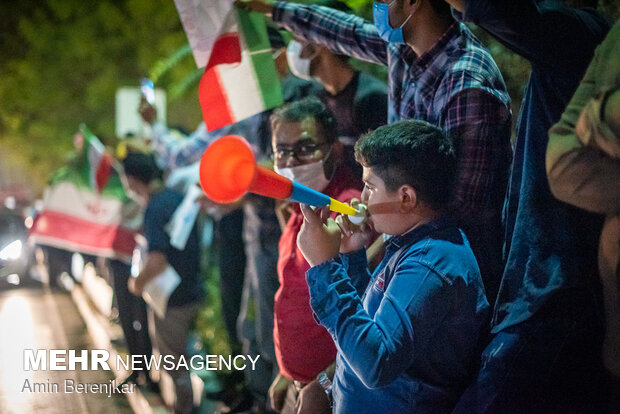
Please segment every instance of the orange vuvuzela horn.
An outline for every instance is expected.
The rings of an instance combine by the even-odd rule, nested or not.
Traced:
[[[250,146],[246,140],[240,136],[228,135],[217,140],[210,145],[203,155],[200,164],[200,183],[203,190],[209,199],[219,203],[229,203],[238,199],[248,192],[278,199],[286,199],[315,206],[329,206],[330,210],[349,215],[357,215],[355,209],[324,194],[282,176],[271,170],[256,164],[255,157]]]

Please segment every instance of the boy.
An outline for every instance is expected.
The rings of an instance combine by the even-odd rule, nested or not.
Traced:
[[[369,225],[354,230],[347,219],[342,221],[343,235],[335,222],[323,211],[316,212],[303,205],[304,223],[298,239],[300,249],[312,268],[305,274],[310,292],[310,304],[318,319],[335,340],[338,352],[333,388],[334,413],[450,412],[472,375],[489,309],[478,266],[463,232],[454,226],[445,214],[451,199],[457,161],[454,148],[442,130],[424,121],[410,120],[381,127],[360,139],[356,146],[356,158],[363,166],[365,187],[361,197],[370,211]],[[368,240],[370,229],[393,236],[388,242],[384,259],[371,277],[368,271],[363,247]]]

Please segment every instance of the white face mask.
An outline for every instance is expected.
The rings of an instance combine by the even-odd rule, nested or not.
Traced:
[[[294,75],[302,79],[310,81],[313,79],[310,73],[311,58],[301,58],[300,55],[304,46],[299,42],[295,40],[291,40],[288,45],[286,53],[289,68]]]
[[[279,168],[275,165],[274,168],[275,172],[283,176],[299,183],[319,192],[323,191],[329,184],[330,180],[325,177],[324,166],[324,162],[322,159],[312,163],[289,167]]]

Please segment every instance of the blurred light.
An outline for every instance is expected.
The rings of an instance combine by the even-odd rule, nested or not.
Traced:
[[[25,226],[27,229],[31,229],[33,224],[33,220],[32,216],[29,216],[25,218],[24,222]]]
[[[21,255],[22,247],[22,243],[20,240],[16,240],[3,248],[0,252],[0,259],[6,261],[18,260]]]
[[[131,269],[130,272],[132,277],[137,277],[139,274],[142,268],[142,264],[141,253],[139,248],[135,248],[132,255],[131,265]]]
[[[84,259],[82,255],[78,253],[73,253],[71,260],[71,273],[75,279],[80,283],[83,279],[83,275],[85,263]]]
[[[36,199],[33,205],[36,211],[37,210],[39,212],[43,210],[44,206],[44,204],[43,200],[39,199]]]
[[[20,279],[19,275],[13,273],[7,276],[7,282],[10,284],[15,285],[19,285],[20,283]]]
[[[6,208],[11,210],[15,209],[16,205],[16,201],[15,197],[11,196],[5,198],[4,203]]]
[[[70,292],[74,289],[75,284],[73,280],[70,275],[66,272],[62,272],[62,273],[59,278],[59,281],[61,285],[66,291]]]

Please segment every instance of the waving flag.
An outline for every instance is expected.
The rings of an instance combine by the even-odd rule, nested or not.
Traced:
[[[208,2],[197,2],[193,0],[175,0],[176,5],[195,57],[197,65],[206,67],[199,88],[199,97],[207,130],[214,130],[282,104],[281,88],[273,60],[264,18],[262,15],[234,8],[231,0],[212,0]]]
[[[135,245],[134,234],[141,225],[142,218],[140,207],[127,196],[118,173],[114,168],[110,156],[105,153],[103,145],[87,128],[81,127],[85,140],[81,153],[68,165],[54,172],[44,195],[44,209],[37,216],[30,235],[36,243],[99,256],[114,258],[129,262]]]

